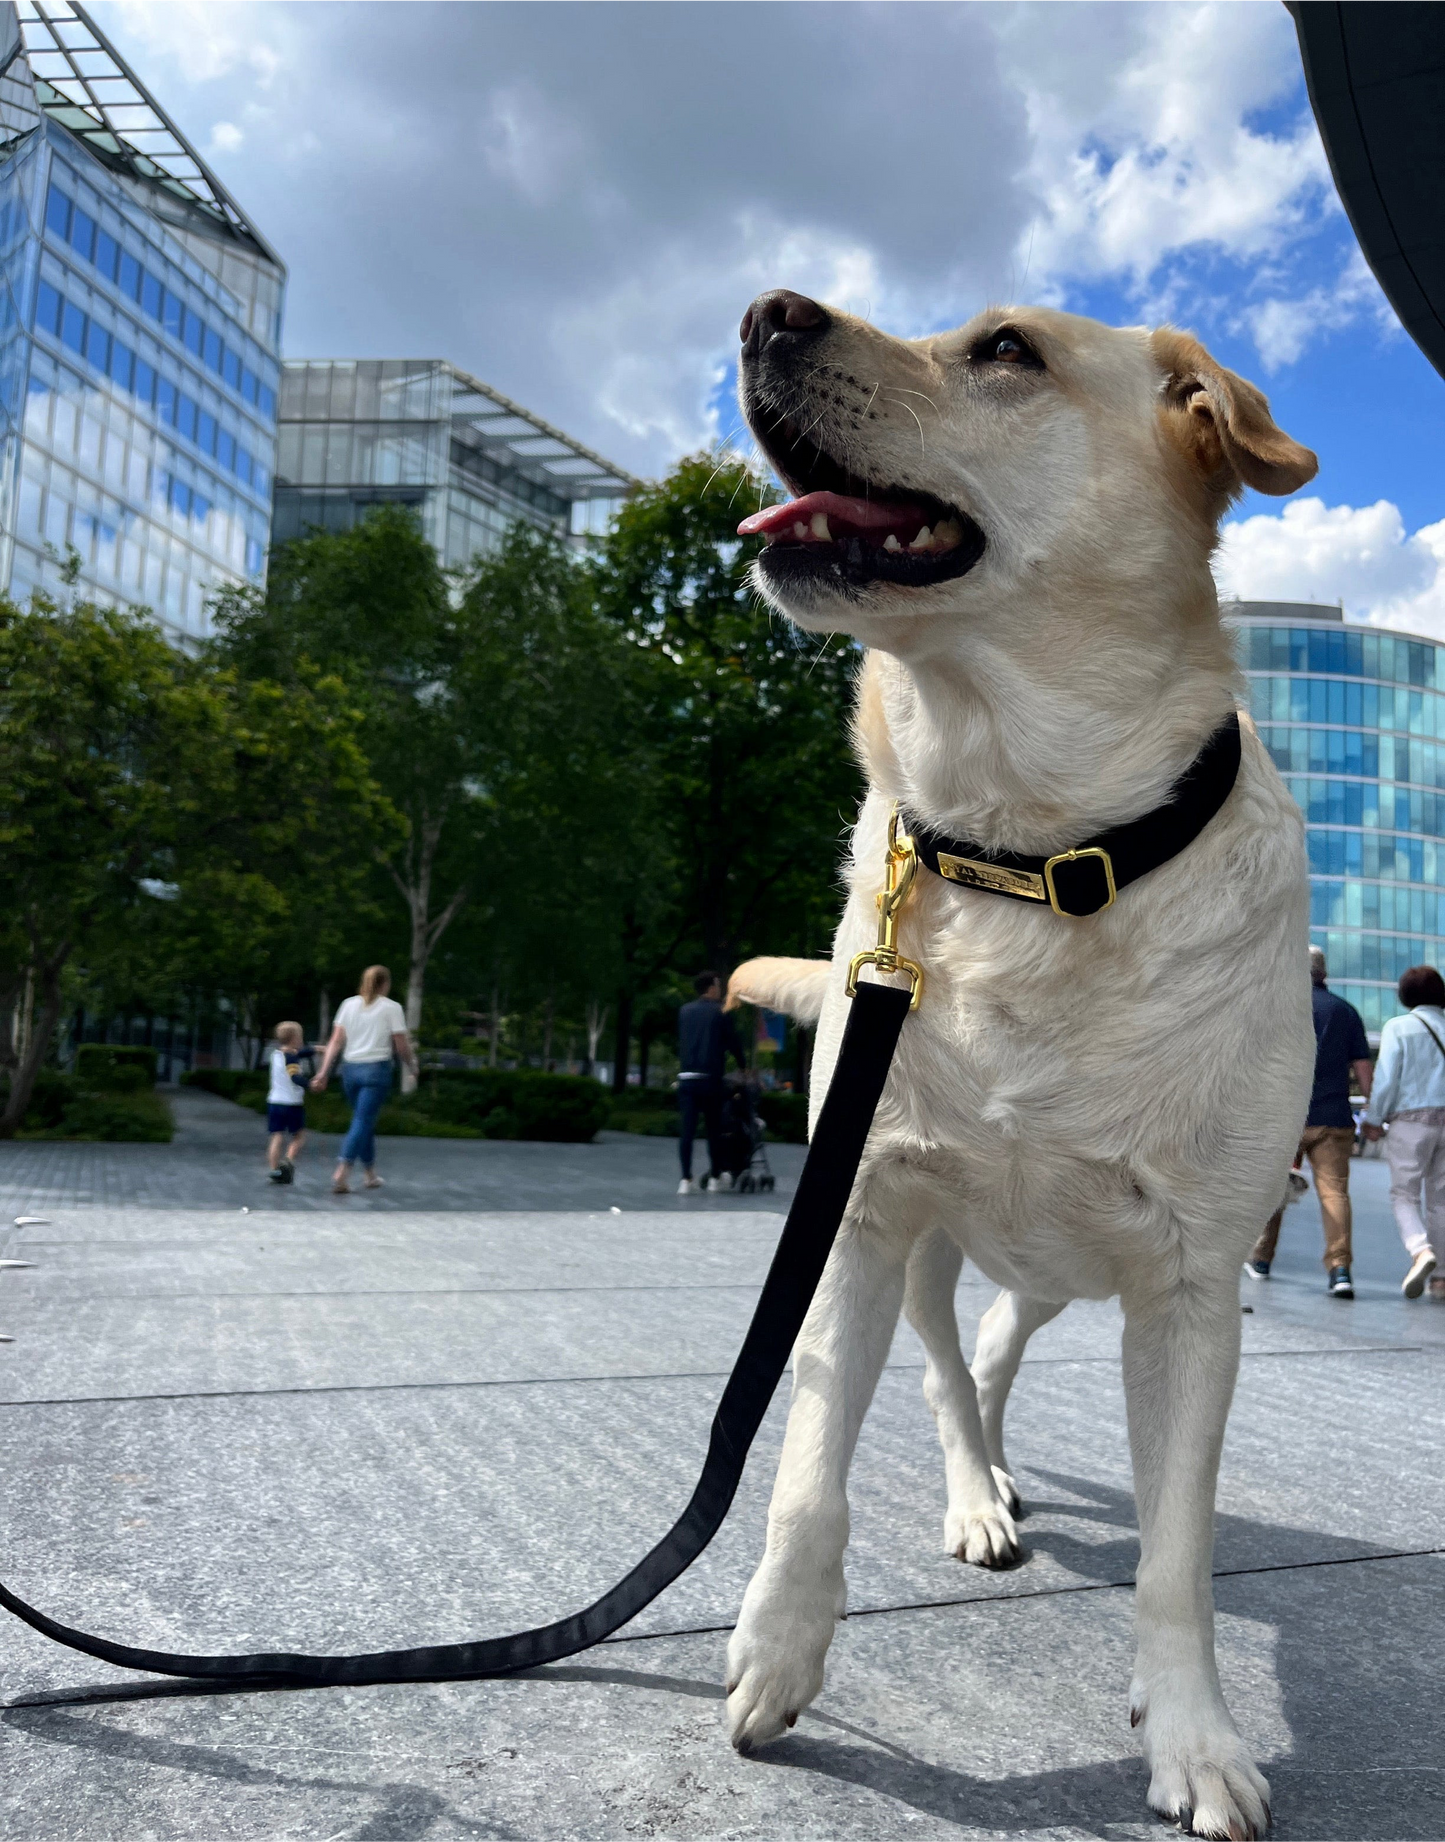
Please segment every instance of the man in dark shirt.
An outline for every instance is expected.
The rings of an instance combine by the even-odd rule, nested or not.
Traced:
[[[1352,1215],[1348,1187],[1350,1161],[1355,1133],[1350,1099],[1352,1079],[1364,1097],[1369,1098],[1373,1069],[1363,1023],[1355,1007],[1327,990],[1325,956],[1321,948],[1311,946],[1312,1003],[1317,1049],[1314,1088],[1296,1165],[1307,1155],[1313,1169],[1325,1241],[1324,1261],[1331,1295],[1352,1300],[1351,1255]],[[1268,1280],[1283,1217],[1283,1204],[1268,1223],[1244,1269],[1251,1278]]]
[[[710,1175],[702,1187],[731,1188],[731,1178],[719,1171],[718,1140],[726,1054],[731,1053],[740,1069],[745,1066],[745,1052],[734,1021],[722,1008],[722,983],[716,972],[699,973],[694,981],[697,998],[682,1007],[679,1014],[680,1161],[682,1174],[678,1194],[694,1194],[695,1186],[692,1180],[692,1153],[699,1111],[704,1115],[709,1146]]]

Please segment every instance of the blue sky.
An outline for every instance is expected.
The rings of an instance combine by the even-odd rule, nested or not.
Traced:
[[[1320,477],[1293,501],[1247,500],[1229,523],[1218,569],[1226,589],[1266,598],[1343,600],[1349,616],[1445,635],[1445,481],[1440,454],[1445,385],[1394,322],[1341,214],[1308,108],[1291,19],[1277,0],[941,4],[672,4],[273,4],[266,0],[95,0],[94,14],[290,263],[286,343],[290,356],[448,356],[643,474],[727,436],[736,421],[728,397],[737,320],[761,287],[789,284],[911,335],[960,322],[989,300],[1034,299],[1124,324],[1169,320],[1194,329],[1221,360],[1265,388],[1281,425],[1321,455]]]

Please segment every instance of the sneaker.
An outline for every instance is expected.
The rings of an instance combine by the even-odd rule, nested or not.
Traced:
[[[1253,1280],[1258,1281],[1266,1281],[1270,1279],[1271,1274],[1269,1261],[1260,1259],[1252,1259],[1245,1262],[1243,1269],[1245,1274]]]
[[[1331,1269],[1329,1274],[1328,1289],[1331,1296],[1344,1299],[1353,1300],[1355,1296],[1349,1267],[1341,1265]]]
[[[293,1184],[295,1177],[295,1169],[294,1162],[289,1158],[283,1157],[278,1165],[279,1181],[284,1184]]]
[[[1429,1296],[1435,1300],[1445,1302],[1445,1276],[1433,1275],[1429,1278],[1428,1289]]]
[[[1416,1255],[1402,1285],[1402,1294],[1408,1299],[1415,1299],[1420,1297],[1424,1291],[1427,1279],[1432,1273],[1437,1263],[1437,1259],[1433,1250],[1429,1246]]]
[[[1292,1169],[1289,1174],[1287,1199],[1290,1204],[1297,1203],[1308,1190],[1308,1181],[1302,1172],[1296,1169]]]
[[[288,1179],[281,1164],[268,1171],[268,1180],[272,1183],[278,1185],[286,1183]]]
[[[683,1177],[679,1183],[677,1191],[677,1195],[691,1195],[695,1193],[697,1187],[691,1178]]]
[[[734,1179],[731,1173],[726,1172],[713,1175],[707,1180],[707,1189],[716,1192],[731,1191],[734,1187]]]

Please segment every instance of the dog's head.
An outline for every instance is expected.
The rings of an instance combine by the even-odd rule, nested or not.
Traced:
[[[775,290],[756,299],[741,323],[740,396],[752,431],[796,499],[743,520],[741,532],[766,536],[756,578],[768,601],[806,628],[843,630],[889,650],[907,651],[938,627],[1030,596],[1138,594],[1141,570],[1153,577],[1191,563],[1204,579],[1219,517],[1244,485],[1282,495],[1314,476],[1316,457],[1275,427],[1262,393],[1215,362],[1194,338],[1174,330],[1114,329],[1084,318],[1035,307],[991,309],[956,331],[909,342],[792,292]]]

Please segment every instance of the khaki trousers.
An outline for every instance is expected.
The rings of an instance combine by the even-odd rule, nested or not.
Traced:
[[[1314,1176],[1325,1241],[1323,1263],[1327,1270],[1352,1264],[1352,1215],[1348,1187],[1350,1161],[1354,1138],[1353,1128],[1306,1127],[1301,1140],[1300,1158],[1308,1157]],[[1283,1205],[1269,1220],[1250,1257],[1254,1260],[1273,1261],[1284,1212]]]

